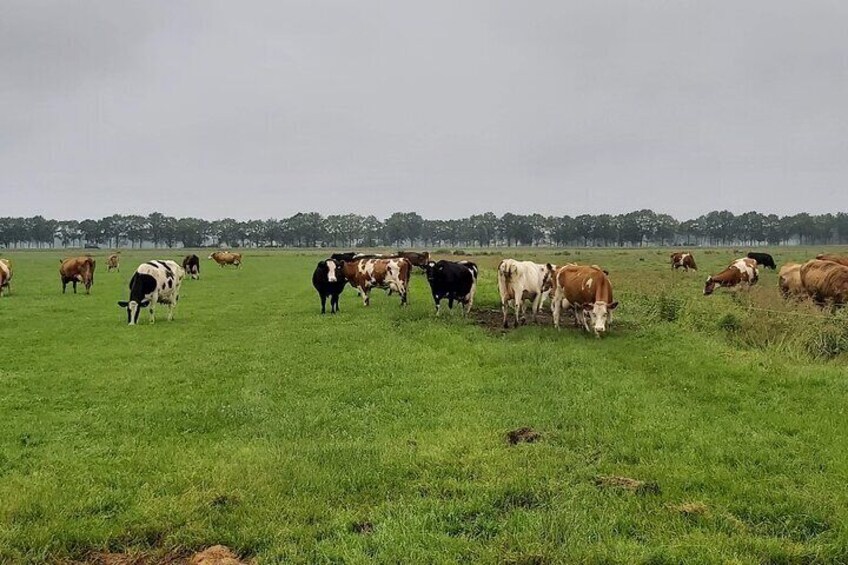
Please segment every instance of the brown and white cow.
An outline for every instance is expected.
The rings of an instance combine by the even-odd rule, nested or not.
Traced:
[[[226,265],[233,265],[239,268],[242,262],[242,255],[243,254],[225,251],[217,251],[208,256],[223,268]]]
[[[840,264],[844,266],[848,266],[848,257],[834,254],[820,254],[816,256],[816,260],[821,260],[834,262]]]
[[[550,268],[554,271],[553,310],[553,318],[555,327],[560,328],[560,320],[562,308],[570,308],[574,311],[575,319],[583,326],[586,331],[594,332],[597,338],[607,331],[611,318],[611,313],[619,304],[613,299],[612,286],[605,272],[596,266],[585,266],[569,264],[558,269]]]
[[[503,316],[503,328],[509,327],[508,318],[508,310],[511,305],[514,313],[516,327],[525,320],[525,300],[531,300],[531,318],[534,323],[545,299],[551,291],[552,285],[551,274],[546,265],[536,263],[529,261],[517,261],[513,259],[503,259],[498,266],[498,284]]]
[[[11,288],[10,283],[12,276],[12,269],[11,262],[7,259],[0,259],[0,297],[5,289],[7,295],[11,294]]]
[[[715,275],[709,276],[705,284],[704,291],[704,295],[712,295],[716,286],[725,287],[734,287],[740,285],[749,287],[757,282],[759,277],[759,273],[756,260],[745,257],[735,261],[722,271]]]
[[[779,288],[784,298],[795,297],[803,297],[807,294],[801,280],[801,264],[793,263],[783,265],[779,272]]]
[[[692,254],[683,252],[676,252],[671,254],[671,265],[672,271],[682,267],[686,273],[691,269],[697,271],[697,267]]]
[[[406,258],[399,258],[384,259],[378,258],[371,258],[343,262],[342,269],[345,278],[353,288],[357,289],[366,307],[370,304],[370,293],[372,288],[380,288],[387,289],[389,295],[396,291],[400,296],[402,306],[407,304],[411,264]]]
[[[807,294],[819,305],[831,304],[836,305],[844,305],[848,300],[848,267],[836,262],[824,260],[813,260],[804,264],[800,270],[801,281]]]
[[[120,271],[119,266],[120,256],[120,252],[112,254],[107,258],[107,272],[111,272],[113,269],[119,272]]]
[[[90,294],[90,289],[94,282],[94,274],[96,263],[94,259],[90,256],[81,256],[60,260],[60,270],[59,268],[63,294],[65,293],[67,284],[72,282],[74,293],[77,293],[77,283],[82,282],[86,289],[86,294]]]

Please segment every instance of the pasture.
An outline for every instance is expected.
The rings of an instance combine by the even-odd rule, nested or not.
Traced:
[[[633,250],[498,249],[471,258],[482,268],[473,316],[444,313],[436,319],[425,277],[415,270],[408,308],[376,289],[367,310],[350,287],[342,294],[340,314],[321,316],[310,274],[324,253],[246,250],[243,269],[219,268],[202,256],[201,281],[185,280],[174,323],[157,310],[157,324],[129,327],[117,301],[127,299],[127,281],[140,261],[155,258],[182,260],[183,250],[123,251],[120,273],[105,273],[105,253],[100,251],[92,294],[62,295],[57,269],[62,251],[6,252],[15,269],[11,297],[0,297],[0,562],[72,562],[115,551],[152,559],[182,555],[219,543],[259,562],[710,563],[848,562],[848,353],[848,316],[823,314],[809,304],[788,304],[778,297],[776,272],[766,271],[751,292],[717,291],[712,297],[701,297],[704,280],[738,256],[730,249],[696,250],[698,273],[671,272],[666,248]],[[600,264],[609,270],[619,308],[609,336],[597,339],[575,329],[535,325],[501,331],[495,267],[501,257]],[[810,258],[822,249],[772,249],[779,263]],[[511,444],[505,436],[523,426],[539,433],[537,441]]]

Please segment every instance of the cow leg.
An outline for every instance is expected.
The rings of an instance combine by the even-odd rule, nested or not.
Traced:
[[[335,308],[333,312],[334,313],[340,312],[339,311],[339,302],[340,294],[334,294],[332,298],[331,304],[331,308],[333,307]]]
[[[175,297],[173,302],[169,303],[168,306],[168,321],[173,321],[176,303],[176,297]]]
[[[439,316],[440,314],[440,305],[441,299],[438,295],[434,294],[433,295],[435,305],[436,315]]]
[[[537,314],[541,307],[541,303],[543,298],[543,294],[539,292],[533,300],[531,304],[532,311],[531,316],[532,321],[535,325],[537,322]]]
[[[65,294],[66,292],[67,281],[62,280],[62,293]]]
[[[454,300],[452,297],[448,299],[448,306],[451,312],[454,304]]]
[[[505,300],[502,300],[503,328],[509,328],[508,321],[509,299]]]
[[[75,279],[72,283],[73,287],[73,290],[74,294],[77,294],[77,282]]]
[[[154,325],[155,321],[155,312],[153,303],[151,300],[151,304],[149,310],[149,323]]]
[[[369,306],[370,304],[370,293],[371,289],[367,289],[363,289],[362,294],[365,306]]]
[[[326,300],[327,296],[323,294],[320,295],[321,307],[321,315],[325,314],[326,304]],[[331,310],[332,308],[332,302],[331,304]]]

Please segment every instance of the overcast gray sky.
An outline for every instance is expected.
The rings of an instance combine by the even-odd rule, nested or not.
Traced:
[[[301,211],[386,215],[393,211],[416,211],[430,218],[459,217],[483,211],[557,214],[620,212],[646,207],[687,218],[714,209],[784,213],[848,211],[848,3],[844,0],[607,0],[317,1],[82,1],[3,0],[0,4],[0,216],[41,214],[60,219],[158,211],[173,215],[249,218],[283,217]]]

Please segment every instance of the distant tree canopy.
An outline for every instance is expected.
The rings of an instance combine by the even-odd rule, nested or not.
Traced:
[[[317,213],[299,213],[284,219],[238,221],[229,218],[212,221],[192,217],[176,218],[155,212],[147,216],[115,214],[98,220],[53,220],[38,216],[28,218],[0,217],[0,248],[79,247],[94,245],[113,247],[193,247],[226,245],[232,247],[323,247],[346,248],[382,246],[401,247],[434,247],[541,246],[618,246],[669,245],[682,246],[705,245],[717,246],[742,245],[848,244],[848,213],[814,215],[802,213],[791,216],[765,215],[754,211],[736,215],[728,211],[714,211],[696,218],[683,221],[646,209],[618,215],[544,216],[540,214],[522,215],[508,213],[499,217],[490,212],[459,219],[426,219],[414,212],[398,212],[383,220],[354,214],[323,216]]]

